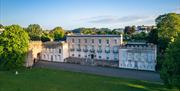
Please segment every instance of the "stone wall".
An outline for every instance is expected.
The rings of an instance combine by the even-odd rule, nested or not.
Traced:
[[[102,60],[92,59],[80,58],[74,57],[70,57],[66,59],[66,62],[69,63],[76,64],[87,65],[98,66],[111,67],[118,67],[119,62],[118,61],[108,60]]]
[[[26,56],[25,64],[23,64],[27,67],[29,67],[33,66],[34,63],[37,62],[38,58],[39,60],[40,52],[42,51],[43,45],[42,47],[42,42],[40,41],[30,41],[29,46],[28,52]]]

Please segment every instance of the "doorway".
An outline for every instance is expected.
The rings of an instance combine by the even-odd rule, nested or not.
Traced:
[[[51,55],[51,61],[53,61],[53,55]]]
[[[134,68],[137,69],[138,69],[138,64],[136,60],[135,63]]]
[[[91,59],[94,59],[94,54],[91,54]]]

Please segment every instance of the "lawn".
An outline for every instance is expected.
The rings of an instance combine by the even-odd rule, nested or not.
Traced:
[[[37,68],[32,68],[34,69],[19,70],[19,74],[17,75],[16,76],[14,71],[0,71],[0,91],[160,91],[158,90],[165,91],[170,91],[170,90],[165,88],[162,84],[149,82],[145,81],[130,79],[118,78],[114,77],[110,77],[95,75],[83,73],[73,72],[58,70],[51,69]]]

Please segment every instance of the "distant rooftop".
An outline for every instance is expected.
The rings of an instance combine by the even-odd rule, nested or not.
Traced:
[[[71,35],[67,35],[67,37],[122,37],[119,35],[99,35],[95,34],[97,35],[84,34],[73,34]]]
[[[125,44],[121,47],[137,47],[135,48],[140,47],[154,47],[155,45],[151,43],[141,42],[129,42]]]

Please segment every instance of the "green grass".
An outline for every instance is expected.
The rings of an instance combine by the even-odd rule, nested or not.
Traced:
[[[145,81],[129,79],[102,76],[89,74],[75,72],[71,72],[59,70],[48,69],[38,68],[33,68],[35,69],[27,70],[29,69],[23,70],[19,70],[19,74],[15,76],[15,72],[11,71],[0,71],[0,91],[160,91],[158,90],[165,91],[170,91],[169,89],[165,88],[162,84],[149,82]]]

